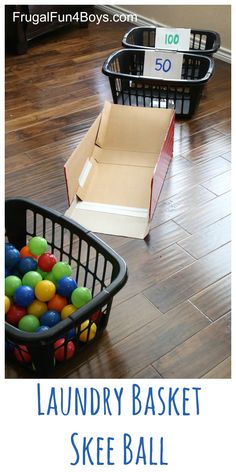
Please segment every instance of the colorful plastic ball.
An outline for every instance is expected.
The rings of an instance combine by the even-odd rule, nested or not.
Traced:
[[[19,321],[21,320],[23,316],[25,316],[27,312],[26,309],[26,308],[16,305],[13,304],[8,311],[6,317],[6,321],[12,325],[14,326],[18,326]]]
[[[16,289],[20,287],[22,284],[21,279],[18,277],[14,275],[11,275],[5,278],[5,295],[7,295],[9,297],[13,296]]]
[[[27,307],[27,310],[28,314],[31,314],[39,318],[43,315],[42,314],[46,312],[47,310],[47,304],[44,302],[40,301],[36,299]]]
[[[47,272],[42,271],[38,266],[37,268],[37,272],[41,275],[42,279],[45,279],[47,275]]]
[[[39,256],[46,252],[47,252],[48,248],[47,240],[42,237],[36,236],[32,238],[31,238],[28,244],[28,245],[30,252],[36,256]]]
[[[23,345],[19,345],[14,348],[14,355],[18,361],[23,363],[27,363],[31,362],[31,357],[28,351],[27,346]]]
[[[18,306],[26,307],[32,303],[34,299],[34,290],[29,286],[19,286],[15,291],[13,297],[15,304],[20,305]]]
[[[91,341],[95,336],[97,331],[97,326],[93,321],[91,325],[88,319],[81,324],[80,329],[79,340],[84,343]]]
[[[77,287],[72,293],[71,298],[72,304],[78,308],[80,308],[86,304],[92,299],[92,295],[90,290],[88,288],[84,287]]]
[[[55,264],[57,263],[57,260],[54,254],[50,253],[45,253],[41,255],[38,260],[38,264],[39,268],[45,272],[50,272]]]
[[[44,271],[45,276],[44,277],[45,280],[48,280],[54,283],[55,287],[57,284],[57,282],[52,272],[53,271],[46,273]]]
[[[67,262],[59,261],[53,266],[52,271],[53,274],[56,280],[57,281],[63,277],[70,277],[72,273],[72,271],[71,267]]]
[[[94,313],[92,315],[90,319],[92,320],[90,321],[93,321],[97,323],[99,323],[100,320],[103,315],[103,313],[102,312],[98,310],[99,311],[97,311]]]
[[[31,287],[34,288],[42,279],[41,275],[36,271],[30,271],[26,273],[25,274],[22,279],[22,285],[26,285]],[[26,257],[25,259],[27,259]]]
[[[77,307],[73,306],[75,305],[69,304],[65,306],[61,312],[61,320],[64,320],[65,319],[77,310]]]
[[[56,292],[56,288],[52,281],[45,280],[41,280],[35,287],[35,295],[37,299],[41,301],[46,302],[52,299]]]
[[[40,323],[41,325],[45,325],[51,327],[55,326],[56,324],[60,322],[61,318],[60,319],[60,315],[57,311],[53,310],[47,310],[40,318]]]
[[[37,261],[31,257],[23,257],[25,258],[21,258],[19,264],[18,262],[17,268],[20,272],[23,275],[28,272],[31,271],[36,271],[37,267]]]
[[[73,291],[77,288],[77,284],[75,280],[72,277],[66,276],[58,280],[57,285],[57,292],[61,295],[67,298],[69,298]]]
[[[66,339],[70,340],[75,339],[76,335],[76,330],[73,328],[71,328],[66,334]]]
[[[26,257],[30,257],[36,259],[37,259],[38,256],[36,256],[30,252],[28,245],[27,245],[23,247],[22,247],[20,251],[20,257],[22,258]]]
[[[30,314],[29,314],[22,317],[18,324],[18,328],[23,331],[30,332],[35,332],[36,330],[40,325],[39,319],[36,317]]]
[[[66,342],[65,339],[66,338],[59,338],[54,344],[54,354],[55,358],[58,362],[62,362],[65,360],[67,360],[73,357],[75,353],[75,346],[73,342],[71,341]]]
[[[19,263],[20,259],[20,254],[18,250],[13,246],[5,246],[5,264],[8,268],[12,268],[16,266]]]
[[[68,303],[67,299],[59,294],[56,293],[52,299],[48,302],[48,309],[50,310],[54,310],[60,313],[63,309]]]
[[[15,247],[12,243],[8,242],[6,242],[5,245],[5,250],[10,248],[14,248]]]
[[[5,295],[5,314],[9,311],[11,304],[10,298],[9,297]]]
[[[35,333],[40,333],[45,332],[49,330],[49,327],[45,325],[43,325],[39,326],[36,330]]]

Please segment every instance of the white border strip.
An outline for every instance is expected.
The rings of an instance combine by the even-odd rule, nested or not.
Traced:
[[[108,13],[112,15],[117,14],[134,14],[134,13],[127,9],[111,5],[101,5],[100,4],[96,5],[96,9],[97,8]],[[162,23],[152,20],[146,17],[141,15],[137,15],[137,23],[134,24],[137,26],[149,26],[170,27],[170,25],[166,25]],[[231,50],[223,47],[219,47],[221,48],[214,54],[214,58],[216,58],[223,61],[231,64]]]
[[[92,166],[92,165],[91,161],[87,160],[85,164],[79,177],[79,184],[83,189],[83,187],[85,183]]]
[[[76,205],[76,209],[90,211],[95,211],[105,213],[109,213],[134,217],[145,218],[145,220],[148,216],[148,210],[144,208],[139,208],[122,206],[118,205],[103,204],[94,202],[79,201]]]

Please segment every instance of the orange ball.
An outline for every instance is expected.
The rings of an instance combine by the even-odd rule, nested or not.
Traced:
[[[35,287],[35,295],[37,299],[43,302],[46,302],[52,299],[54,296],[56,292],[56,288],[53,282],[52,282],[48,280],[43,280],[39,282],[38,282],[36,286]]]
[[[74,305],[70,304],[67,305],[62,309],[61,314],[61,319],[63,320],[65,319],[77,310],[78,310]]]
[[[20,251],[20,257],[22,258],[26,257],[30,257],[36,259],[39,257],[34,255],[30,252],[28,245],[27,247],[27,245],[23,247],[22,247]]]
[[[53,298],[48,302],[48,310],[54,310],[60,313],[63,309],[68,303],[67,299],[64,297],[58,294],[55,294]]]

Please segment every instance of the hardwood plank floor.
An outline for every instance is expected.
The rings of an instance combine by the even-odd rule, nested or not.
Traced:
[[[230,311],[231,307],[230,248],[231,126],[231,80],[229,64],[216,60],[214,76],[205,88],[198,109],[191,120],[176,120],[174,154],[153,220],[150,233],[144,241],[108,235],[98,235],[126,259],[129,270],[129,279],[126,285],[115,297],[107,329],[102,337],[81,354],[53,372],[53,377],[80,378],[230,378]],[[125,23],[105,23],[98,26],[91,24],[87,30],[71,26],[31,42],[28,52],[22,56],[6,56],[5,68],[6,120],[5,189],[6,197],[25,196],[64,213],[67,208],[67,198],[63,168],[64,164],[102,109],[105,100],[112,101],[108,80],[101,72],[102,64],[111,52],[121,47],[121,40],[132,25]],[[21,378],[34,376],[19,365],[6,361],[5,378]]]

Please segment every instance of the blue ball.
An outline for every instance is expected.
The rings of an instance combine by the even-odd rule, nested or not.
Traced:
[[[12,268],[16,266],[19,263],[20,259],[20,254],[18,250],[15,247],[11,246],[5,246],[5,264],[8,268]]]
[[[17,268],[20,272],[23,275],[28,272],[31,271],[36,271],[37,267],[37,261],[34,259],[30,257],[23,257],[18,264]]]
[[[60,278],[59,281],[57,283],[57,290],[58,294],[67,298],[69,298],[74,289],[77,288],[77,284],[75,280],[71,277],[67,276]]]
[[[65,337],[66,340],[71,340],[75,338],[76,336],[76,332],[74,328],[71,328],[70,330],[66,332],[64,337]]]
[[[35,332],[45,332],[49,330],[49,326],[43,325],[42,325],[38,327]]]
[[[26,307],[32,303],[35,297],[34,296],[34,291],[32,287],[24,285],[26,286],[21,286],[19,287],[15,290],[13,298],[15,303],[16,304],[22,307]]]
[[[40,318],[40,324],[43,325],[50,327],[52,327],[58,323],[60,322],[61,318],[60,319],[60,315],[57,311],[53,310],[47,310]]]
[[[11,243],[7,242],[9,243],[5,243],[5,250],[7,250],[11,248],[15,248],[15,246]]]

